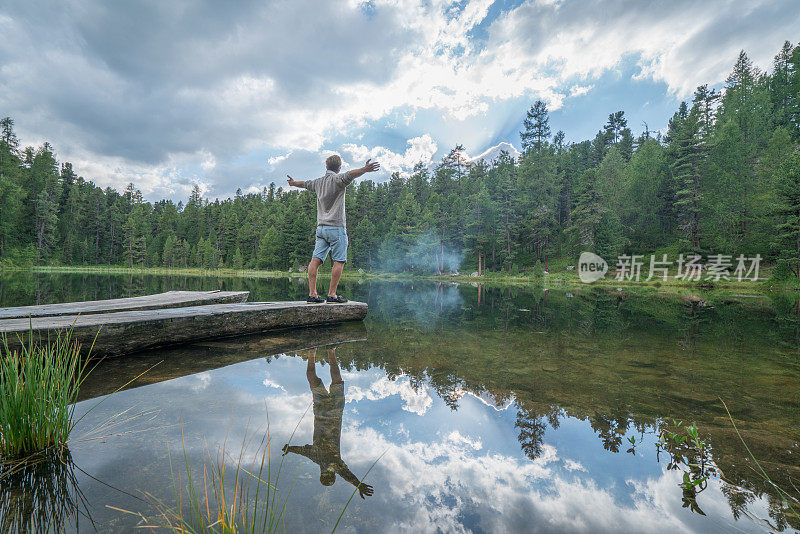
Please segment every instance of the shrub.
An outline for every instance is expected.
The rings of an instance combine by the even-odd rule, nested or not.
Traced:
[[[776,281],[786,281],[796,278],[796,271],[795,266],[792,261],[784,258],[777,259],[776,265],[771,274],[771,280]]]

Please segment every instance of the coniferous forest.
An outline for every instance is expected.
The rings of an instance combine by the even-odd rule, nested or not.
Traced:
[[[700,85],[689,100],[681,103],[663,132],[633,132],[623,111],[612,111],[593,139],[569,144],[550,122],[545,102],[536,101],[527,113],[520,137],[523,152],[517,160],[505,154],[489,165],[467,161],[459,145],[433,167],[418,165],[408,177],[395,174],[383,184],[365,180],[350,186],[346,196],[351,265],[368,269],[436,272],[460,269],[515,273],[591,250],[608,259],[620,253],[685,252],[761,255],[791,277],[800,267],[800,48],[787,42],[778,52],[770,69],[762,73],[742,51],[721,91]],[[12,118],[4,118],[0,143],[0,258],[7,265],[43,264],[285,269],[307,263],[314,243],[315,197],[308,191],[289,190],[274,183],[260,192],[210,202],[196,188],[186,203],[169,201],[145,202],[133,183],[120,192],[110,188],[103,189],[75,173],[70,162],[58,163],[52,146],[20,147]]]

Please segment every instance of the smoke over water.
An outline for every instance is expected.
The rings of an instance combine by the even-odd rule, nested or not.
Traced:
[[[391,272],[409,271],[431,273],[458,272],[464,260],[464,253],[442,245],[440,239],[434,232],[429,231],[411,240],[399,237],[389,237],[381,245],[376,256],[378,269]]]

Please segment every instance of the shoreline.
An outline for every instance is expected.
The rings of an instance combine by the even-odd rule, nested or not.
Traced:
[[[682,294],[712,292],[734,292],[746,295],[763,296],[776,292],[800,291],[800,281],[775,282],[765,278],[754,281],[722,281],[710,284],[703,281],[662,280],[652,281],[620,281],[613,279],[602,279],[590,284],[582,283],[573,272],[562,272],[550,273],[537,277],[490,273],[477,277],[466,275],[424,275],[407,273],[367,272],[360,274],[356,271],[346,269],[341,278],[345,281],[370,280],[399,281],[420,281],[470,283],[503,286],[543,286],[548,289],[562,288],[566,289],[600,287],[633,292],[639,291]],[[0,269],[0,273],[97,274],[205,277],[229,277],[259,279],[292,278],[306,278],[306,271],[282,271],[256,270],[148,267],[130,267],[104,265],[100,266],[53,266],[7,267]],[[330,278],[330,271],[319,271],[318,278]]]

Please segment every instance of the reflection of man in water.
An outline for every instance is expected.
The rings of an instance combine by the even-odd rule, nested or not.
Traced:
[[[284,454],[291,452],[305,456],[320,466],[320,482],[327,487],[334,484],[337,473],[348,482],[356,486],[362,499],[373,494],[372,486],[360,482],[347,466],[341,458],[340,445],[342,418],[345,402],[343,382],[335,355],[335,348],[328,349],[328,362],[330,366],[331,384],[328,392],[315,371],[316,348],[309,352],[306,374],[313,397],[314,424],[313,445],[296,446],[284,445],[283,450]]]

